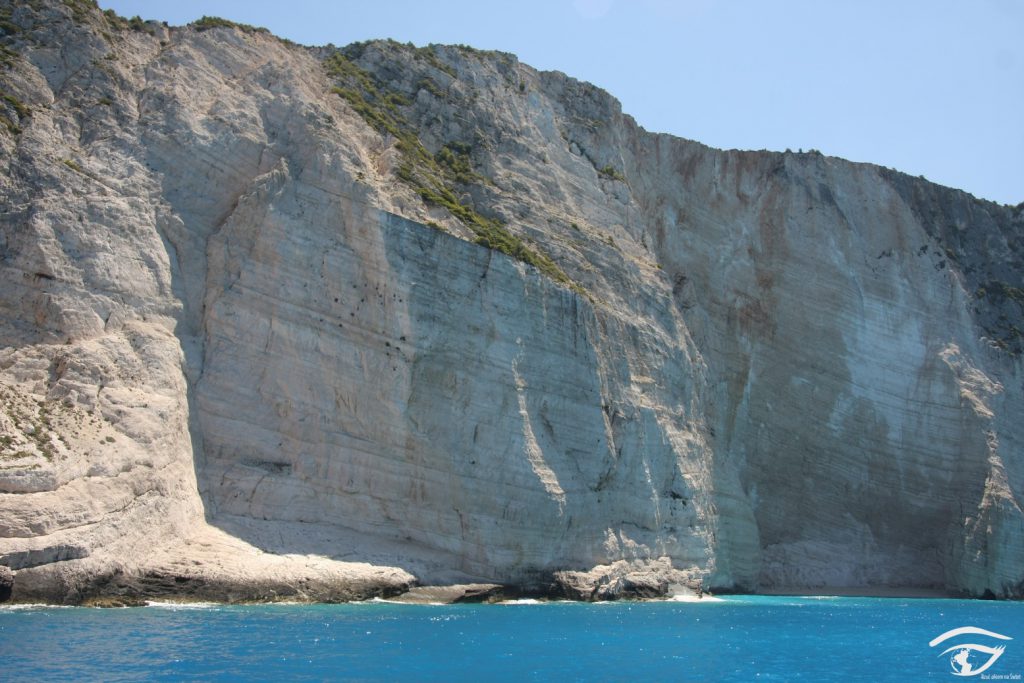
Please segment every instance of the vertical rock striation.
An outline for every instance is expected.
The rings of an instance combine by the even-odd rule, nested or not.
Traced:
[[[0,564],[13,569],[12,599],[78,600],[176,594],[222,599],[348,599],[402,591],[413,582],[489,581],[586,598],[657,594],[683,583],[716,589],[922,587],[979,596],[1020,597],[1024,589],[1024,460],[1021,429],[1022,212],[873,166],[810,154],[722,151],[639,128],[605,92],[557,73],[536,71],[505,54],[381,42],[315,49],[288,44],[256,28],[204,22],[181,28],[123,20],[77,2],[0,3],[5,18],[0,193]]]

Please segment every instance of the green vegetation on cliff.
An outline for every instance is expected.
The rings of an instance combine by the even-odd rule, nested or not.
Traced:
[[[268,29],[232,21],[218,17],[205,15],[190,25],[198,31],[203,31],[215,28],[231,28],[240,30],[247,33],[269,33]]]
[[[25,119],[31,116],[31,109],[15,97],[1,90],[0,91],[0,121],[11,134],[16,135],[21,132],[20,123]]]
[[[402,161],[396,173],[400,179],[414,189],[425,202],[445,209],[475,233],[477,244],[502,252],[534,267],[554,281],[575,286],[560,267],[538,248],[529,246],[508,230],[500,220],[486,216],[460,201],[457,192],[457,187],[490,183],[488,179],[473,170],[470,145],[456,141],[448,142],[435,154],[431,154],[422,143],[413,127],[401,113],[401,108],[411,104],[406,94],[388,90],[368,72],[362,69],[340,52],[336,52],[322,62],[326,71],[337,83],[331,90],[341,97],[373,128],[396,139],[395,146],[402,154]],[[455,71],[446,65],[428,48],[414,49],[419,56],[432,66],[453,76]],[[442,92],[434,81],[429,81],[428,91],[437,96]]]

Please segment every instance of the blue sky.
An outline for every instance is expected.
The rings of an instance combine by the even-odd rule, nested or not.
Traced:
[[[206,14],[266,27],[276,34],[310,46],[386,37],[417,44],[458,43],[515,53],[524,62],[541,69],[556,69],[607,89],[647,130],[670,133],[722,148],[785,150],[818,149],[826,154],[889,166],[1002,203],[1024,202],[1024,0],[523,0],[519,2],[378,0],[323,2],[311,0],[99,0],[100,7],[180,25]]]

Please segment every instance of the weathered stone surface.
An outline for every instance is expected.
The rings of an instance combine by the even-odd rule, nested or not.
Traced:
[[[13,599],[69,602],[185,595],[199,600],[346,599],[399,594],[414,584],[495,583],[543,593],[554,581],[580,600],[663,595],[675,584],[727,589],[902,586],[1006,597],[1024,593],[1021,327],[1024,212],[872,166],[811,154],[721,151],[640,129],[607,93],[558,73],[540,73],[504,54],[371,43],[347,48],[343,73],[360,73],[380,97],[365,108],[323,64],[335,52],[285,44],[267,33],[228,28],[129,28],[91,11],[52,2],[0,4],[20,30],[2,40],[17,55],[0,75],[7,125],[0,134],[0,561],[18,570]],[[448,210],[501,221],[526,252],[546,254],[556,268],[547,274],[474,242],[481,225]],[[461,209],[410,183],[407,151],[418,139],[420,162],[463,205]]]
[[[692,573],[676,569],[669,558],[660,558],[656,560],[620,561],[607,565],[596,566],[588,571],[561,571],[554,574],[556,593],[572,600],[589,601],[601,601],[625,599],[645,599],[664,598],[678,592],[701,594],[702,589],[700,579]]]
[[[418,586],[392,599],[396,601],[413,604],[446,604],[492,602],[500,601],[506,597],[506,588],[499,584],[475,583],[471,584],[459,584],[440,586]]]

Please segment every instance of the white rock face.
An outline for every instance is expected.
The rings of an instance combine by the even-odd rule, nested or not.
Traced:
[[[576,286],[571,288],[500,252],[471,243],[473,228],[402,180],[405,143],[331,90],[342,83],[320,64],[331,52],[286,45],[267,34],[227,28],[130,30],[57,3],[11,7],[17,57],[0,86],[32,111],[2,133],[0,245],[0,563],[14,569],[13,598],[77,601],[94,596],[187,595],[220,599],[346,599],[401,591],[413,582],[495,582],[579,596],[649,595],[682,584],[722,589],[900,586],[1018,597],[1024,592],[1020,337],[1022,213],[880,169],[813,154],[725,152],[639,129],[606,93],[556,73],[538,73],[508,55],[374,43],[347,49],[348,63],[371,80],[430,153],[463,148],[476,179],[453,186],[458,200],[548,256]]]

